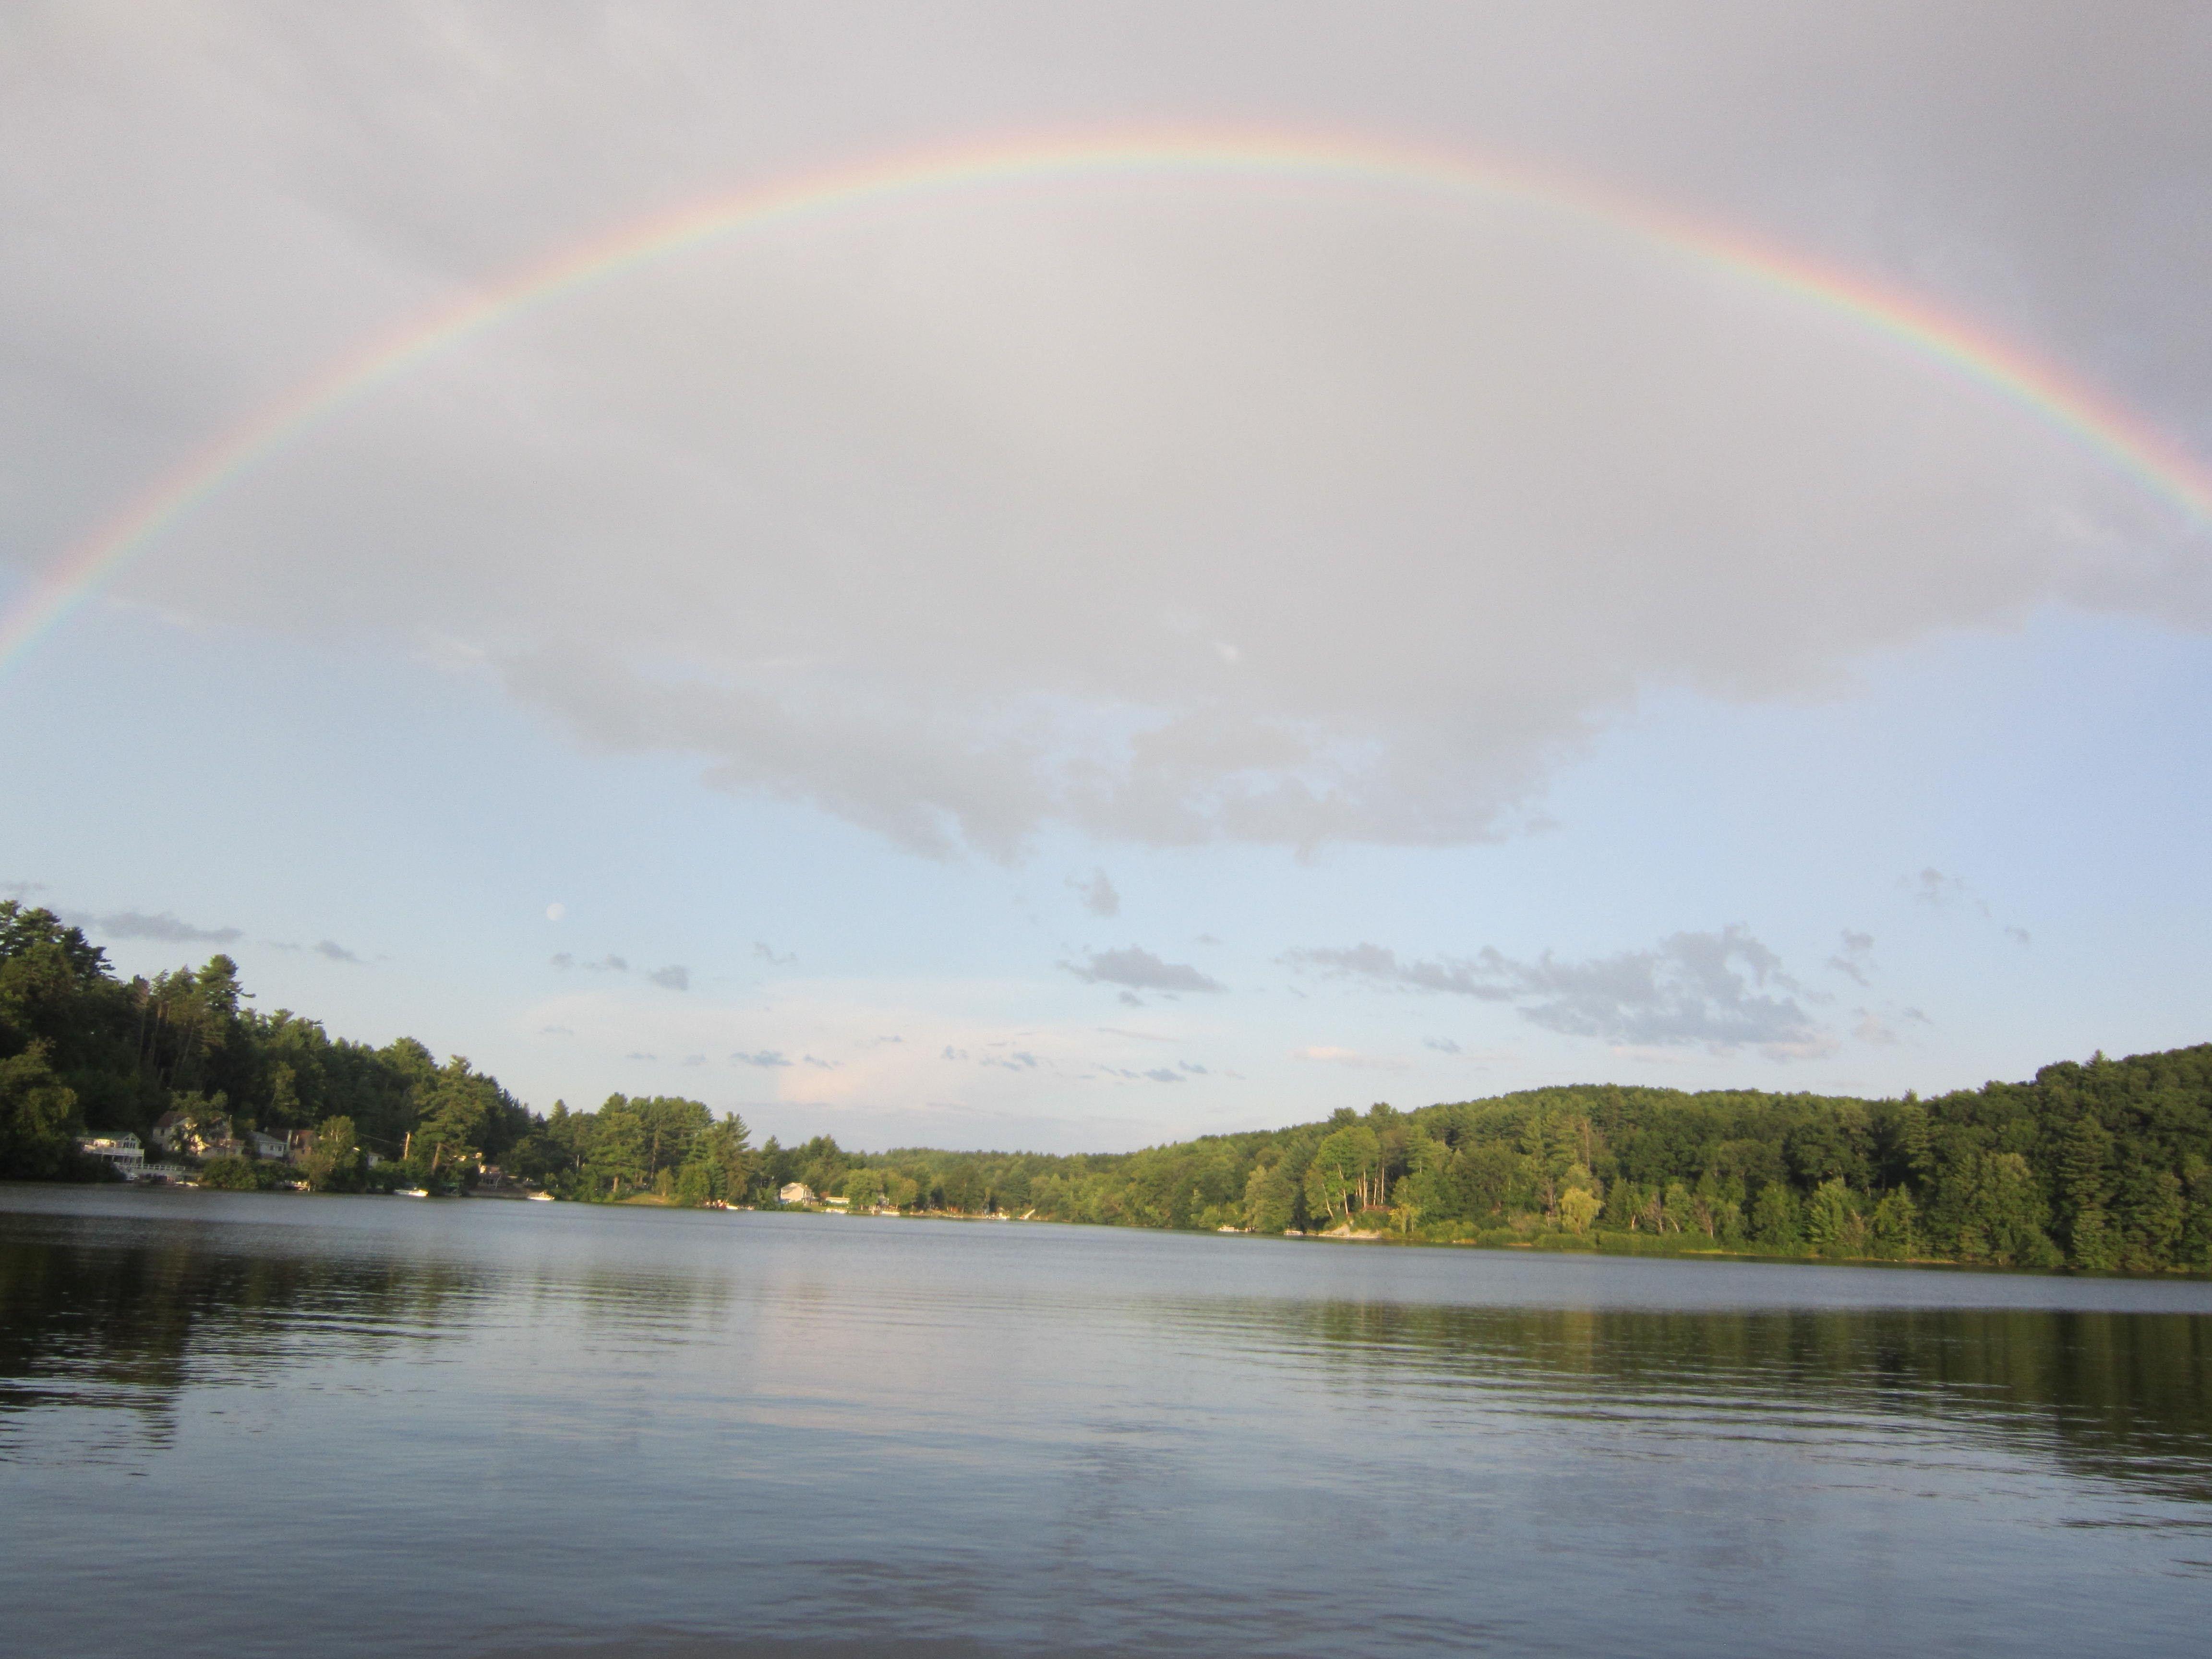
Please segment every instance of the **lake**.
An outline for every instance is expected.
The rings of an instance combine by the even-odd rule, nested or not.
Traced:
[[[10,1650],[46,1655],[1134,1655],[2203,1653],[2212,1604],[2212,1284],[1392,1248],[1073,1227],[436,1200],[1,1186],[0,1194],[0,1623]]]

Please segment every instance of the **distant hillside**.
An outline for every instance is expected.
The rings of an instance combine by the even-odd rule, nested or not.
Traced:
[[[123,982],[95,947],[49,912],[0,901],[0,1177],[88,1177],[74,1139],[85,1126],[146,1132],[168,1111],[231,1129],[321,1131],[316,1184],[342,1187],[367,1179],[364,1151],[387,1159],[383,1178],[467,1184],[486,1162],[568,1198],[601,1200],[652,1191],[677,1202],[766,1202],[792,1182],[861,1208],[1011,1216],[1146,1227],[1365,1234],[1417,1241],[1666,1252],[1717,1251],[2142,1271],[2212,1269],[2212,1046],[2046,1066],[2032,1080],[1919,1101],[1579,1085],[1404,1111],[1383,1104],[1283,1130],[1205,1138],[1127,1154],[1068,1156],[911,1150],[854,1154],[829,1139],[752,1149],[742,1122],[686,1098],[613,1097],[595,1112],[531,1113],[489,1077],[405,1038],[379,1049],[329,1037],[315,1022],[245,1008],[231,961]]]
[[[1048,1218],[1156,1227],[1360,1232],[1418,1240],[1678,1252],[1698,1250],[2129,1270],[2212,1269],[2212,1044],[2160,1054],[2049,1066],[2029,1083],[1995,1084],[1922,1102],[1580,1085],[1401,1112],[1385,1104],[1281,1131],[1200,1139],[1125,1155],[1064,1158],[917,1151],[854,1158],[825,1142],[769,1152],[765,1162],[826,1192],[853,1188],[854,1170],[889,1171],[966,1211],[990,1209]]]

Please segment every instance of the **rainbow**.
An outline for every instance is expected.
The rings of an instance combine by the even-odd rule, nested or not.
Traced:
[[[855,211],[887,201],[997,187],[1160,178],[1340,183],[1456,198],[1500,198],[1585,220],[1844,317],[1992,391],[2065,432],[2199,523],[2212,523],[2212,470],[2136,411],[2026,348],[1884,283],[1585,182],[1403,142],[1210,128],[1176,128],[1000,142],[927,150],[805,175],[629,223],[369,340],[201,445],[64,551],[0,619],[0,672],[4,672],[181,519],[319,427],[431,358],[506,322],[654,263],[774,222]]]

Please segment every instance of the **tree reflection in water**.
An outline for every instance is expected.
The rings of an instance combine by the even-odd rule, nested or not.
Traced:
[[[1834,1417],[1838,1432],[1892,1422],[1942,1419],[1947,1433],[1984,1433],[2008,1449],[2054,1457],[2074,1473],[2126,1480],[2172,1498],[2212,1500],[2212,1321],[2198,1315],[2032,1309],[1838,1308],[1745,1311],[1437,1306],[1385,1303],[1192,1300],[1170,1305],[1172,1322],[1199,1325],[1261,1357],[1269,1355],[1438,1395],[1480,1389],[1486,1407],[1552,1416],[1629,1414],[1656,1426],[1669,1418],[1708,1425],[1731,1413],[1752,1433],[1761,1418],[1802,1433],[1814,1416]]]
[[[59,1229],[0,1228],[0,1456],[9,1452],[9,1419],[31,1407],[125,1413],[123,1434],[142,1444],[167,1442],[176,1402],[188,1387],[208,1382],[274,1387],[300,1366],[337,1358],[367,1358],[453,1338],[488,1295],[487,1276],[463,1263],[431,1259],[264,1253],[203,1248],[170,1230],[109,1228],[97,1240]],[[88,1425],[80,1456],[116,1441],[116,1425]]]

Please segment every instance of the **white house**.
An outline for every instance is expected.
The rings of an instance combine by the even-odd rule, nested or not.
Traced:
[[[145,1167],[143,1146],[138,1137],[131,1132],[94,1132],[79,1138],[77,1145],[81,1153],[106,1159],[121,1175],[127,1178],[135,1178],[143,1173]]]
[[[780,1189],[778,1196],[781,1202],[787,1204],[811,1204],[817,1201],[815,1194],[805,1183],[794,1182],[785,1185]]]
[[[287,1158],[290,1151],[290,1141],[288,1136],[270,1134],[256,1130],[248,1132],[247,1139],[254,1157],[265,1160],[282,1161]]]

